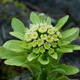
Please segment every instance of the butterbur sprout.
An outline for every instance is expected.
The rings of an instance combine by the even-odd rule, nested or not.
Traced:
[[[72,28],[65,31],[61,31],[61,29],[67,21],[69,17],[68,15],[65,16],[60,19],[59,20],[57,24],[53,26],[51,23],[51,19],[49,16],[46,20],[44,12],[38,15],[36,13],[32,12],[30,15],[30,19],[31,23],[29,26],[29,28],[25,28],[23,23],[19,20],[17,18],[13,18],[12,21],[12,27],[14,31],[9,34],[21,40],[10,40],[4,43],[4,45],[0,47],[0,58],[2,59],[6,59],[5,62],[5,64],[19,66],[25,67],[29,69],[31,73],[34,80],[72,80],[65,76],[67,75],[71,75],[75,74],[79,72],[79,69],[78,69],[74,67],[63,64],[59,64],[59,62],[63,53],[70,53],[74,51],[75,50],[80,50],[80,46],[78,45],[71,45],[70,43],[75,40],[76,40],[79,34],[79,29],[75,27],[76,28]]]
[[[58,31],[59,30],[51,25],[52,24],[48,25],[45,21],[45,23],[40,22],[42,23],[38,23],[34,25],[34,24],[31,25],[33,26],[28,29],[29,31],[26,32],[25,35],[29,34],[31,35],[30,36],[32,37],[30,39],[26,38],[26,41],[30,43],[32,43],[33,50],[32,48],[32,50],[33,54],[40,53],[41,53],[45,54],[45,52],[48,56],[45,57],[50,57],[49,54],[53,54],[54,56],[54,48],[58,46],[55,44],[58,44],[58,42],[56,42],[62,38],[58,36],[62,34]],[[30,34],[30,32],[31,31],[32,31],[32,34]],[[39,56],[37,58],[41,55],[43,54],[39,54]],[[39,47],[40,52],[38,50]],[[41,65],[42,64],[43,64],[43,62],[41,64],[41,62],[40,60]],[[29,40],[32,39],[32,41]],[[45,62],[44,65],[46,64]],[[34,57],[33,59],[35,59]],[[43,60],[41,61],[45,61]],[[33,29],[33,32],[32,30]],[[41,47],[42,46],[44,47]],[[30,58],[30,55],[29,56]]]

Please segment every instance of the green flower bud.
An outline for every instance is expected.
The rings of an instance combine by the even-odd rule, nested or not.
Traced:
[[[54,42],[51,44],[53,48],[57,47],[57,43],[55,42]]]
[[[48,25],[45,23],[40,23],[40,26],[46,27]]]
[[[38,37],[38,33],[37,32],[33,32],[32,34],[32,38],[35,39],[39,38]]]
[[[53,39],[54,41],[58,41],[59,39],[58,40],[57,35],[53,35]]]
[[[39,48],[34,48],[33,51],[35,54],[39,54],[40,53]]]
[[[33,25],[32,29],[35,31],[38,30],[39,26],[38,23],[37,25]]]
[[[48,30],[49,29],[53,27],[52,25],[47,25]]]
[[[30,34],[25,34],[25,40],[28,42],[32,40],[32,38]]]
[[[48,34],[54,34],[54,33],[53,29],[48,29]]]
[[[40,39],[38,39],[37,42],[38,46],[42,46],[40,45],[44,44],[44,40]]]
[[[46,52],[45,51],[44,47],[42,46],[43,47],[39,47],[39,51],[42,53]]]
[[[34,31],[30,29],[29,31],[28,29],[28,34],[32,34],[33,32]]]
[[[48,36],[47,38],[47,42],[52,42],[53,41],[53,37],[52,36]]]
[[[31,44],[34,48],[35,47],[37,46],[37,40],[33,40]]]
[[[52,48],[50,48],[48,52],[49,54],[53,54],[54,53],[54,49]]]
[[[45,44],[44,42],[44,47],[45,49],[49,49],[50,47],[50,43],[46,42]]]
[[[47,30],[47,28],[45,27],[40,27],[39,30],[40,33],[45,33]]]
[[[47,40],[47,35],[45,34],[40,36],[42,40]]]

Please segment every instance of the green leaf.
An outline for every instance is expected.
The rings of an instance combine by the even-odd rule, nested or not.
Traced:
[[[27,58],[27,53],[18,53],[5,49],[5,48],[0,46],[0,58],[3,59],[7,59],[12,58],[18,56],[26,56]]]
[[[72,28],[70,29],[63,32],[62,32],[61,36],[62,34],[62,40],[68,41],[71,42],[74,40],[76,40],[77,36],[78,38],[79,33],[79,29],[77,28]]]
[[[58,72],[68,75],[73,75],[79,72],[79,69],[75,67],[70,66],[63,64],[56,66],[56,68],[53,68],[52,72]]]
[[[40,15],[39,13],[39,18],[40,22],[43,22],[44,24],[45,20],[45,15],[46,14],[42,13]]]
[[[24,34],[23,34],[19,32],[10,32],[10,36],[11,35],[21,40],[24,40]]]
[[[70,44],[70,41],[67,41],[62,40],[58,41],[58,43],[59,46],[64,46]]]
[[[25,29],[24,25],[19,19],[15,18],[13,18],[12,21],[11,25],[12,23],[12,27],[15,32],[19,32],[24,34],[25,33]]]
[[[8,50],[3,47],[0,46],[0,57],[1,59],[5,59],[12,58],[13,57],[22,55],[27,56],[27,54],[25,53],[18,53]]]
[[[72,80],[70,79],[69,78],[65,76],[60,76],[62,77],[57,78],[57,80]]]
[[[69,17],[68,15],[63,17],[58,21],[58,22],[56,26],[57,29],[60,30],[61,30],[61,29],[67,21]]]
[[[20,52],[27,51],[20,46],[24,43],[22,41],[16,40],[10,40],[8,41],[2,46],[9,50],[17,52]]]
[[[63,47],[68,48],[74,50],[80,50],[80,46],[78,45],[64,45],[66,46],[62,46],[63,49]]]
[[[75,67],[70,66],[63,64],[59,67],[62,68],[64,70],[65,70],[66,75],[71,75],[75,74],[79,72],[79,69]]]
[[[51,25],[51,18],[49,16],[46,21],[47,24],[50,25]]]
[[[55,52],[49,56],[53,57],[51,58],[57,59],[58,57],[57,53]]]
[[[49,58],[47,57],[48,58],[44,58],[45,56],[43,54],[39,56],[38,60],[41,64],[45,65],[49,63]]]
[[[23,48],[28,50],[26,51],[31,51],[32,47],[32,45],[30,43],[24,42],[23,43],[21,46]]]
[[[73,50],[68,48],[57,48],[56,51],[62,53],[69,53],[73,52]]]
[[[27,61],[32,61],[32,60],[37,58],[38,56],[38,55],[34,53],[30,53],[27,58],[29,60]]]
[[[35,12],[31,12],[30,17],[31,22],[34,24],[38,24],[40,21],[38,16]]]
[[[18,56],[14,57],[5,61],[5,64],[10,65],[20,66],[28,62],[27,59],[27,57],[25,56]]]

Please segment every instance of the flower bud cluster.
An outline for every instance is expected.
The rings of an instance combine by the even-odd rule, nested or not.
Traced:
[[[62,37],[60,33],[56,28],[51,25],[49,25],[46,23],[42,23],[38,24],[31,24],[30,26],[30,30],[29,28],[25,34],[25,39],[29,44],[30,46],[31,44],[32,49],[31,47],[32,52],[36,53],[34,54],[38,54],[45,53],[46,51],[50,54],[53,54],[54,53],[54,49],[58,46],[58,42],[61,37]]]

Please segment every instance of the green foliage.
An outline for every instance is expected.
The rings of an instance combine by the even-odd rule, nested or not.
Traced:
[[[77,28],[73,28],[68,30],[67,30],[63,32],[62,33],[62,40],[68,41],[72,42],[74,39],[75,41],[79,34],[79,29]]]
[[[40,22],[44,23],[45,21],[45,15],[46,14],[43,13],[39,14],[39,18]]]
[[[21,40],[24,40],[24,34],[20,33],[21,32],[17,32],[13,31],[15,32],[10,32],[10,36],[11,35]]]
[[[48,17],[46,23],[47,21],[47,24],[51,25],[51,19],[52,18]]]
[[[5,59],[14,58],[12,57],[21,56],[23,55],[27,57],[27,54],[25,53],[19,53],[11,51],[7,49],[5,49],[5,48],[0,46],[0,58]]]
[[[8,41],[2,46],[9,50],[17,52],[21,52],[26,51],[25,49],[20,46],[24,43],[22,41],[16,40],[10,40]]]
[[[21,40],[10,40],[4,43],[3,48],[1,45],[0,48],[0,58],[2,59],[6,59],[4,63],[8,65],[12,65],[25,67],[28,68],[31,73],[34,80],[72,80],[65,76],[67,75],[71,75],[75,74],[79,72],[79,69],[74,67],[63,64],[59,64],[59,61],[63,53],[70,53],[74,51],[75,50],[80,50],[80,46],[78,45],[70,45],[70,43],[74,40],[76,40],[79,34],[79,29],[77,28],[72,28],[61,33],[60,32],[59,30],[62,28],[67,21],[69,17],[68,15],[60,19],[55,27],[54,28],[51,24],[51,19],[49,17],[46,19],[45,20],[45,15],[46,14],[42,13],[38,15],[36,13],[32,12],[30,16],[30,21],[31,19],[32,24],[30,24],[30,28],[27,28],[27,32],[26,29],[23,23],[19,20],[15,18],[12,19],[12,27],[14,31],[9,34],[19,39]]]
[[[74,67],[63,64],[59,65],[55,67],[52,68],[54,69],[50,72],[57,72],[68,75],[72,75],[78,73],[79,71],[79,69]]]
[[[58,22],[56,26],[56,27],[59,31],[64,25],[67,21],[69,17],[68,15],[63,17],[58,21]]]
[[[24,25],[21,21],[16,18],[13,18],[12,21],[11,25],[12,23],[12,27],[15,32],[19,32],[24,34],[25,33],[25,29]]]
[[[39,17],[37,15],[37,13],[36,15],[33,11],[30,16],[30,19],[33,24],[36,24],[40,22]]]
[[[49,63],[49,58],[44,58],[44,57],[43,53],[38,59],[38,60],[41,64],[45,65]]]
[[[69,78],[65,76],[62,76],[56,80],[72,80],[70,79]]]
[[[38,55],[33,53],[32,53],[26,58],[30,61],[31,61],[36,58],[38,57]]]
[[[26,56],[22,56],[24,55],[21,56],[17,56],[9,59],[5,61],[5,64],[10,65],[21,66],[27,62]]]

